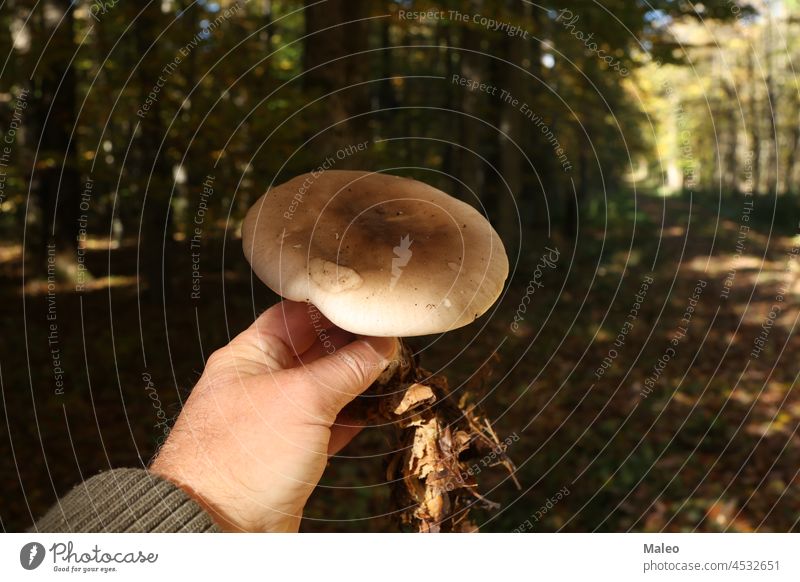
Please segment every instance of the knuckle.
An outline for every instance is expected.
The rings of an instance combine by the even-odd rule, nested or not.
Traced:
[[[207,358],[206,363],[206,368],[213,368],[219,366],[227,357],[229,353],[229,349],[228,345],[218,349],[211,353],[211,355]]]
[[[220,351],[221,350],[217,350],[209,355],[205,362],[206,368],[212,368],[216,366],[219,362],[221,358]]]
[[[340,372],[348,386],[361,386],[368,382],[367,363],[363,357],[357,354],[340,354],[341,362],[339,366]]]

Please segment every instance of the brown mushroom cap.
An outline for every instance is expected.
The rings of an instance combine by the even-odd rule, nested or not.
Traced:
[[[249,209],[242,228],[244,253],[258,277],[278,294],[290,300],[311,302],[334,324],[355,334],[405,337],[443,332],[466,325],[484,313],[498,298],[508,273],[508,261],[502,241],[486,219],[472,207],[422,182],[380,173],[329,170],[319,173],[304,174],[269,190]]]

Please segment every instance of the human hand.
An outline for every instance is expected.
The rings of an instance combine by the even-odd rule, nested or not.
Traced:
[[[396,338],[357,337],[332,325],[313,306],[285,300],[264,312],[253,325],[209,357],[203,374],[187,400],[169,436],[149,470],[183,488],[203,506],[223,529],[230,531],[297,532],[305,503],[322,476],[329,455],[335,454],[355,436],[361,428],[338,418],[342,408],[368,387],[381,374],[400,347]]]

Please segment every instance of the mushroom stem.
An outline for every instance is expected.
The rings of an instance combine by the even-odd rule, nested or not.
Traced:
[[[506,454],[506,444],[500,441],[487,420],[477,413],[474,406],[467,404],[469,397],[466,393],[459,400],[450,390],[445,375],[435,375],[420,367],[408,345],[401,339],[400,355],[368,390],[352,404],[349,413],[369,423],[390,422],[396,429],[396,451],[388,461],[387,478],[392,487],[392,496],[398,508],[401,522],[421,532],[475,532],[478,528],[469,518],[470,511],[475,505],[493,510],[499,506],[480,495],[475,477],[481,470],[501,463],[513,474],[515,468]]]

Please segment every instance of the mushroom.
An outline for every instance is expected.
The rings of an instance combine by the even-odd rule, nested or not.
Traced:
[[[498,298],[508,273],[508,262],[502,241],[487,220],[472,207],[423,182],[380,173],[329,170],[318,174],[304,174],[269,190],[247,213],[242,232],[245,253],[258,277],[283,298],[313,303],[330,321],[345,330],[362,335],[410,337],[444,332],[466,325],[484,313]]]
[[[508,274],[508,262],[503,243],[488,221],[476,209],[423,182],[382,173],[328,170],[301,175],[268,190],[249,210],[242,226],[243,251],[257,276],[271,289],[286,299],[311,303],[335,325],[354,334],[406,337],[441,333],[467,325],[486,312],[498,298]],[[396,421],[401,430],[402,453],[390,462],[389,472],[405,485],[405,498],[416,505],[406,521],[415,522],[421,531],[461,530],[470,528],[464,514],[475,499],[486,501],[475,492],[471,476],[465,477],[461,458],[469,449],[494,448],[500,442],[489,426],[470,409],[461,409],[451,396],[444,376],[434,376],[418,366],[405,342],[401,356],[368,391],[372,395],[386,395],[377,408],[370,397],[372,415]]]

